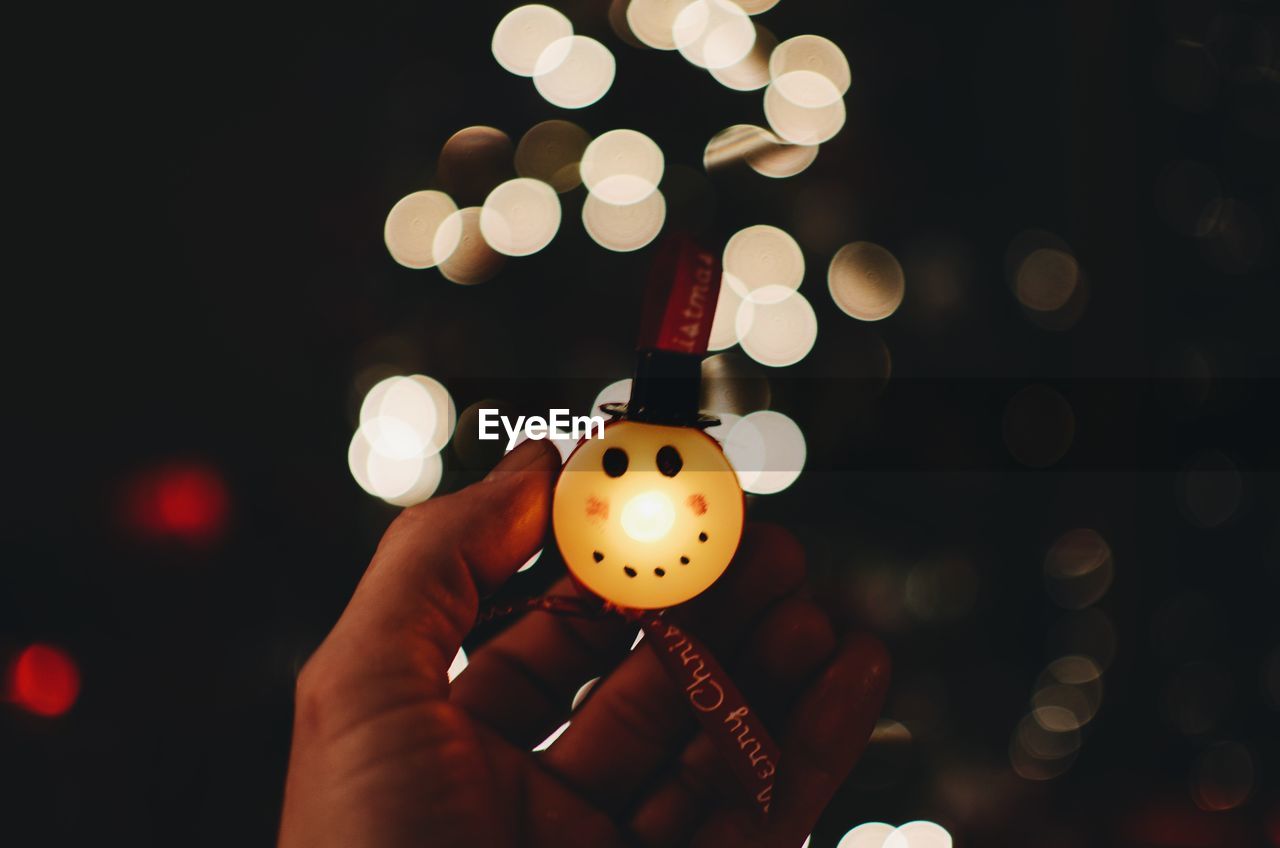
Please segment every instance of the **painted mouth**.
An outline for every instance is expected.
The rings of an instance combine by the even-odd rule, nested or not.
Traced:
[[[639,576],[639,572],[633,565],[624,563],[622,569],[627,578],[635,578]],[[658,578],[662,578],[668,573],[666,568],[659,566],[652,569],[653,575]],[[605,556],[601,551],[597,550],[592,553],[593,560],[598,564],[604,562]],[[691,558],[687,555],[680,555],[679,560],[680,566],[687,566],[691,564]],[[710,536],[705,532],[700,532],[698,536],[698,543],[706,543]]]

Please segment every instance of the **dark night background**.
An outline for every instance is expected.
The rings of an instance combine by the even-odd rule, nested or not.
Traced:
[[[381,241],[385,213],[402,194],[431,186],[440,146],[459,128],[486,123],[516,138],[545,118],[572,119],[593,134],[634,126],[665,150],[673,218],[719,240],[750,223],[778,224],[800,240],[820,329],[815,351],[796,367],[769,371],[773,405],[799,422],[810,444],[807,471],[789,491],[754,502],[753,515],[789,525],[806,545],[814,584],[843,622],[878,632],[894,654],[895,682],[882,731],[813,836],[825,848],[858,822],[928,819],[945,825],[960,845],[1147,846],[1154,848],[1279,845],[1280,529],[1274,415],[1280,150],[1280,16],[1266,2],[989,2],[784,0],[759,20],[780,36],[823,33],[844,48],[853,69],[848,125],[805,174],[786,180],[703,174],[705,141],[729,124],[762,121],[758,95],[729,92],[675,55],[629,48],[608,29],[604,0],[554,3],[617,56],[618,80],[601,103],[577,113],[556,109],[493,61],[488,39],[509,4],[423,2],[311,5],[58,8],[8,26],[9,252],[7,478],[0,593],[0,664],[35,642],[63,647],[81,669],[82,693],[66,715],[46,718],[0,702],[0,844],[263,845],[273,842],[289,738],[293,675],[336,618],[393,511],[352,482],[345,455],[370,368],[433,375],[451,389],[459,408],[501,393],[581,407],[605,384],[628,375],[647,252],[611,254],[591,243],[576,220],[584,190],[565,195],[565,224],[551,247],[473,288],[395,265]],[[1087,652],[1104,667],[1102,703],[1060,775],[1034,780],[1011,769],[1010,743],[1046,663]],[[1048,230],[1069,244],[1085,275],[1089,300],[1066,330],[1029,313],[1009,289],[1006,253],[1024,230]],[[858,239],[888,246],[906,268],[906,302],[892,318],[870,325],[840,314],[825,291],[824,268],[838,246]],[[226,488],[226,518],[200,537],[148,535],[129,520],[129,499],[152,478],[179,469]],[[1063,609],[1046,591],[1043,562],[1056,539],[1087,527],[1110,545],[1114,584],[1088,609]],[[1016,416],[1009,403],[1029,386],[1066,400],[1075,427],[1061,437],[1061,405]],[[462,485],[482,469],[450,447],[442,492]],[[560,567],[550,555],[522,580],[531,588]]]

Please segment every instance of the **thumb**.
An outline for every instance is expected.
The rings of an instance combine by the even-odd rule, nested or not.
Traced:
[[[528,441],[509,453],[485,479],[458,492],[406,509],[390,525],[333,634],[343,633],[374,652],[389,645],[398,653],[408,647],[408,655],[445,686],[444,674],[476,618],[480,597],[501,585],[542,545],[549,517],[552,488],[561,464],[558,452],[548,441]]]

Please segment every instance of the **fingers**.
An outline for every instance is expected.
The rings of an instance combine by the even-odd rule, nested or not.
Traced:
[[[767,826],[762,833],[750,810],[740,808],[712,818],[695,839],[694,845],[800,845],[862,753],[882,707],[889,682],[890,660],[881,642],[866,635],[848,638],[817,680],[804,692],[787,722],[774,797]]]
[[[692,731],[694,721],[685,700],[650,650],[641,648],[630,655],[617,670],[598,685],[589,700],[574,717],[568,729],[543,757],[544,766],[606,810],[617,811],[632,801],[635,791],[681,748]],[[795,590],[804,578],[803,551],[787,531],[771,526],[750,526],[736,559],[721,581],[696,602],[681,610],[691,632],[710,645],[725,662],[750,629],[751,622],[775,601]]]
[[[735,672],[754,709],[775,725],[774,716],[785,714],[806,680],[818,672],[834,652],[837,643],[826,614],[812,602],[793,597],[777,603],[751,636],[751,645]],[[706,732],[699,732],[667,774],[631,817],[630,827],[640,845],[657,846],[687,844],[698,827],[725,798],[735,807],[741,803],[740,791],[728,776],[722,756]]]
[[[345,661],[376,671],[379,663],[412,661],[438,696],[448,693],[446,671],[477,614],[479,596],[503,583],[542,543],[549,515],[552,485],[560,465],[557,450],[545,441],[530,441],[510,453],[484,480],[461,491],[405,510],[387,530],[349,605],[322,650],[342,654]]]
[[[573,695],[588,679],[604,674],[624,657],[638,627],[614,615],[602,620],[585,620],[532,612],[472,653],[465,673],[452,683],[450,699],[490,726],[513,745],[526,750],[543,739],[568,717]],[[572,594],[575,590],[567,577],[552,585],[548,595]]]

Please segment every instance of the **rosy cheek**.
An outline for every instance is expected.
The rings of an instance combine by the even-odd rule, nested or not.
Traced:
[[[585,510],[587,521],[593,524],[602,524],[608,520],[609,512],[609,505],[607,500],[603,500],[594,496],[590,496],[587,500]]]
[[[700,494],[693,494],[688,497],[687,501],[687,505],[696,516],[700,516],[705,515],[708,509],[707,501],[704,495]]]

